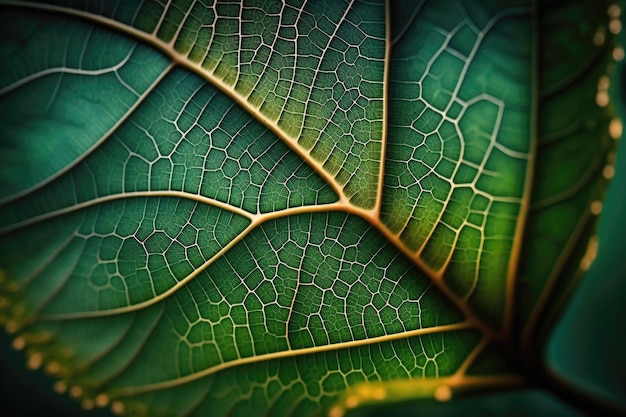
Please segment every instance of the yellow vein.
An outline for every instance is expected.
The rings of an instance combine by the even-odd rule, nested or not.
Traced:
[[[271,220],[299,214],[317,213],[335,211],[344,211],[352,207],[345,202],[337,202],[333,203],[330,203],[318,205],[306,206],[293,207],[266,213],[256,215],[254,219],[255,224],[259,225],[267,221]]]
[[[423,378],[415,377],[407,379],[392,379],[388,381],[376,382],[371,381],[359,383],[348,388],[342,400],[338,400],[332,408],[337,408],[339,412],[331,415],[342,415],[346,408],[354,408],[347,403],[372,404],[384,402],[408,400],[433,396],[441,401],[447,401],[453,397],[453,390],[459,392],[490,388],[510,388],[528,385],[528,381],[522,376],[511,374],[500,374],[489,376],[468,376],[455,374],[451,376]],[[438,392],[442,387],[445,393],[442,397]]]
[[[29,75],[20,79],[19,80],[0,89],[0,95],[3,95],[20,87],[48,75],[57,74],[83,75],[92,76],[102,75],[116,72],[127,64],[134,51],[134,46],[125,57],[118,63],[110,67],[100,69],[90,70],[78,68],[74,68],[62,66],[58,67],[48,68]]]
[[[111,394],[117,397],[130,396],[141,393],[170,388],[185,384],[216,373],[232,367],[284,358],[292,357],[358,347],[414,337],[430,334],[470,329],[472,326],[468,321],[454,324],[438,326],[430,328],[421,329],[370,338],[320,346],[275,352],[249,357],[242,358],[213,366],[202,371],[174,379],[157,383],[142,386],[122,388]]]
[[[10,225],[0,229],[0,235],[44,221],[60,216],[68,214],[97,205],[119,200],[133,198],[149,197],[153,198],[164,197],[177,197],[195,201],[217,207],[224,210],[234,213],[247,218],[252,221],[257,215],[252,214],[244,210],[216,200],[198,195],[179,191],[137,191],[139,192],[122,193],[101,197],[90,200],[40,215]]]
[[[243,239],[254,228],[255,224],[251,222],[245,229],[214,255],[198,268],[164,292],[145,301],[134,304],[128,306],[103,310],[96,310],[70,313],[66,313],[46,315],[41,315],[39,319],[45,321],[50,321],[67,320],[110,316],[127,313],[147,308],[165,299],[183,287],[201,273],[224,254]]]
[[[175,50],[172,43],[167,43],[158,38],[153,34],[149,34],[133,27],[116,21],[112,19],[85,11],[72,9],[60,6],[11,1],[0,1],[1,4],[41,10],[74,16],[95,22],[134,37],[154,47],[172,60],[174,65],[178,65],[191,71],[201,76],[226,95],[270,130],[304,161],[315,170],[333,190],[341,201],[349,201],[343,193],[343,187],[316,161],[298,145],[295,138],[290,137],[279,127],[277,123],[269,119],[260,112],[260,108],[255,108],[236,92],[233,86],[228,85],[197,63],[192,62]]]
[[[495,336],[492,328],[475,314],[474,312],[463,299],[457,296],[444,282],[442,278],[442,273],[436,271],[431,267],[420,257],[410,250],[399,237],[389,230],[377,217],[373,217],[371,211],[367,211],[351,205],[341,203],[337,203],[338,208],[347,213],[359,216],[370,223],[373,226],[398,250],[402,253],[426,274],[430,279],[434,286],[438,288],[450,302],[463,313],[468,320],[477,328],[481,330],[487,337],[491,337]]]
[[[249,233],[260,225],[270,220],[289,216],[297,214],[319,212],[326,212],[336,210],[340,210],[344,206],[340,203],[315,206],[310,206],[290,208],[274,212],[252,216],[248,215],[252,221],[248,226],[226,245],[214,255],[191,273],[179,281],[167,290],[145,301],[122,307],[103,310],[99,310],[43,315],[39,317],[42,320],[51,321],[77,319],[109,316],[127,313],[147,308],[167,298],[179,290],[205,270],[238,243],[242,241]]]
[[[483,338],[476,346],[459,367],[453,376],[466,376],[468,368],[473,364],[477,357],[482,353],[489,343],[491,341],[487,338]]]
[[[468,389],[491,386],[499,388],[522,386],[526,385],[528,382],[524,377],[517,375],[505,375],[485,376],[469,376],[455,377],[457,376],[446,377],[438,379],[439,385],[449,385],[453,388],[464,388]]]

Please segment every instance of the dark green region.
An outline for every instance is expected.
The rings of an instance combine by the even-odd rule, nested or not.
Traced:
[[[469,300],[469,305],[485,321],[496,328],[501,327],[505,309],[506,282],[516,237],[516,223],[520,213],[531,149],[532,101],[532,22],[530,5],[512,1],[505,4],[485,3],[476,6],[459,2],[415,2],[412,9],[405,1],[391,17],[397,19],[392,36],[394,42],[389,70],[389,119],[381,218],[391,231],[398,234],[403,243],[435,271],[443,271],[446,283],[460,298]]]
[[[71,166],[98,143],[139,100],[163,72],[168,64],[167,60],[147,46],[126,37],[72,18],[25,12],[19,9],[5,8],[0,17],[0,79],[0,122],[3,131],[0,143],[0,202],[30,189]],[[49,54],[58,50],[63,54]],[[97,46],[107,45],[106,50]]]
[[[538,86],[539,90],[538,141],[532,195],[520,261],[517,294],[518,324],[522,329],[537,302],[543,297],[545,311],[539,311],[533,326],[547,318],[542,314],[550,314],[552,305],[561,305],[569,296],[568,288],[575,280],[590,237],[594,234],[597,214],[607,189],[606,166],[613,170],[616,143],[609,131],[610,123],[617,115],[615,102],[608,103],[608,84],[616,79],[613,75],[615,67],[610,55],[616,40],[607,33],[601,43],[598,34],[609,24],[608,2],[597,8],[583,5],[567,4],[555,1],[542,3],[540,19],[541,26]],[[583,18],[587,23],[581,26]]]

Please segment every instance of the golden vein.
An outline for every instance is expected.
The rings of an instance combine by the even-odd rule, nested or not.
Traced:
[[[470,329],[472,326],[468,321],[459,323],[409,331],[405,332],[352,341],[298,349],[275,352],[244,358],[216,365],[199,372],[174,379],[157,383],[141,386],[123,388],[111,393],[112,396],[119,397],[124,397],[146,392],[165,389],[181,385],[216,373],[232,367],[290,357],[299,356],[337,350],[364,346],[435,333],[447,332]]]
[[[316,171],[334,191],[342,202],[350,203],[343,193],[343,188],[323,167],[301,148],[297,145],[296,138],[289,137],[278,127],[277,123],[269,119],[249,103],[231,87],[198,64],[192,62],[175,50],[172,43],[167,43],[157,38],[156,35],[147,33],[109,18],[83,11],[60,6],[11,1],[0,1],[1,4],[41,10],[75,16],[92,21],[134,37],[156,48],[172,60],[173,64],[187,69],[201,76],[226,95],[269,129],[278,137],[304,161]]]

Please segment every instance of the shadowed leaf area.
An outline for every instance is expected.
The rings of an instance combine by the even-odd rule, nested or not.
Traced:
[[[590,412],[620,413],[612,401],[560,378],[544,360],[546,346],[578,280],[588,271],[598,249],[597,223],[609,179],[613,178],[621,123],[611,93],[616,64],[625,55],[615,38],[621,27],[619,5],[610,2],[518,1],[297,1],[195,2],[56,1],[0,1],[0,321],[19,354],[7,357],[48,374],[56,391],[76,399],[87,415],[162,416],[341,416],[385,412],[400,415],[447,415],[472,406],[478,414],[583,415]],[[15,405],[15,413],[38,413],[33,407]],[[479,402],[467,395],[493,393]]]

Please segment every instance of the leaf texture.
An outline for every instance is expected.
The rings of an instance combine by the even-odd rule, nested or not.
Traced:
[[[362,400],[383,399],[398,386],[416,396],[446,397],[447,389],[483,389],[520,384],[524,378],[503,359],[525,347],[540,344],[567,291],[591,260],[595,219],[611,168],[618,121],[605,97],[612,67],[608,4],[444,2],[273,2],[56,2],[1,2],[0,145],[0,319],[15,336],[14,347],[28,350],[30,367],[42,367],[59,378],[55,388],[81,400],[84,407],[110,406],[115,413],[134,415],[313,415],[325,409],[334,417]],[[367,382],[380,384],[380,391],[358,391]]]

